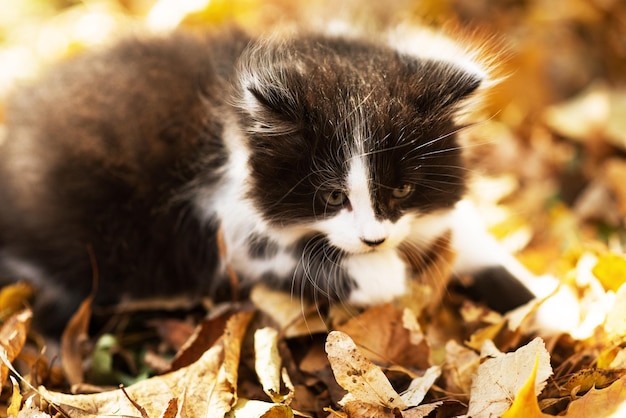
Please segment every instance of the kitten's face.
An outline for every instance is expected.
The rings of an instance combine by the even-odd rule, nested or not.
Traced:
[[[405,238],[413,221],[421,216],[449,209],[461,198],[465,188],[463,163],[454,118],[458,102],[478,87],[480,78],[451,65],[404,56],[384,47],[340,41],[312,40],[282,45],[278,48],[267,46],[252,50],[240,66],[242,115],[249,137],[252,185],[249,195],[268,223],[282,227],[296,225],[324,234],[332,245],[347,253],[360,253],[397,245]]]

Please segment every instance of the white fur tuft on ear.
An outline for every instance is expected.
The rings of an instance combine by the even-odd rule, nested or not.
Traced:
[[[289,87],[294,81],[294,75],[302,76],[304,72],[304,65],[290,53],[290,49],[285,41],[274,39],[268,39],[257,42],[246,49],[240,58],[237,68],[237,87],[240,93],[236,106],[252,117],[253,124],[245,128],[251,132],[271,135],[291,133],[295,130],[294,113],[297,108],[297,94]]]
[[[481,80],[481,89],[486,89],[499,82],[499,78],[495,76],[496,61],[496,54],[487,54],[487,42],[478,43],[466,41],[467,36],[459,35],[460,39],[453,39],[444,32],[427,27],[408,24],[402,24],[387,33],[388,43],[400,52],[417,57],[450,63]]]

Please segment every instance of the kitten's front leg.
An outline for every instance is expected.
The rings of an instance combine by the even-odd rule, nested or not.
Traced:
[[[390,248],[367,253],[349,255],[343,262],[343,267],[356,284],[351,292],[348,302],[357,305],[370,305],[388,302],[406,293],[407,285],[408,267],[406,263],[399,255],[397,249]]]
[[[449,219],[452,233],[452,245],[457,254],[454,269],[456,276],[469,276],[473,278],[471,285],[465,289],[469,295],[484,302],[493,309],[501,312],[505,312],[517,307],[537,297],[542,298],[552,293],[558,285],[558,280],[544,276],[538,277],[530,272],[512,255],[503,248],[494,237],[489,234],[476,209],[470,201],[460,201]]]

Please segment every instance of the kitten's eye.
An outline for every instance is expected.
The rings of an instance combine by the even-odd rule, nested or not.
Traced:
[[[412,185],[408,184],[405,184],[400,187],[396,188],[392,191],[392,194],[393,198],[398,199],[403,199],[407,197],[412,193],[414,189]]]
[[[343,192],[337,190],[333,190],[335,191],[328,192],[323,195],[324,200],[327,205],[332,206],[343,206],[348,200],[347,195]]]

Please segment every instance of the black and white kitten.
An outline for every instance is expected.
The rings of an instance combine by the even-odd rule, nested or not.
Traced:
[[[492,242],[461,213],[467,173],[458,136],[465,126],[458,121],[464,104],[486,80],[487,74],[467,54],[450,55],[438,50],[437,37],[412,45],[417,54],[404,52],[379,41],[340,36],[296,35],[283,39],[254,39],[239,31],[229,31],[223,35],[203,37],[183,33],[124,41],[106,50],[87,53],[58,66],[34,86],[16,91],[6,109],[6,137],[0,149],[0,275],[5,283],[26,278],[40,287],[37,304],[44,329],[58,329],[92,288],[93,269],[98,268],[99,282],[96,303],[111,304],[126,296],[228,294],[227,266],[233,267],[245,288],[258,280],[314,299],[339,300],[362,305],[387,301],[403,293],[411,273],[400,248],[404,246],[427,254],[440,236],[451,230],[456,243],[470,242],[460,247],[459,269],[493,272],[499,261],[487,247]],[[502,286],[517,289],[504,297],[503,309],[526,301],[533,295],[509,276]],[[219,258],[217,230],[223,235],[228,257]],[[472,236],[458,236],[460,230],[470,226]]]

